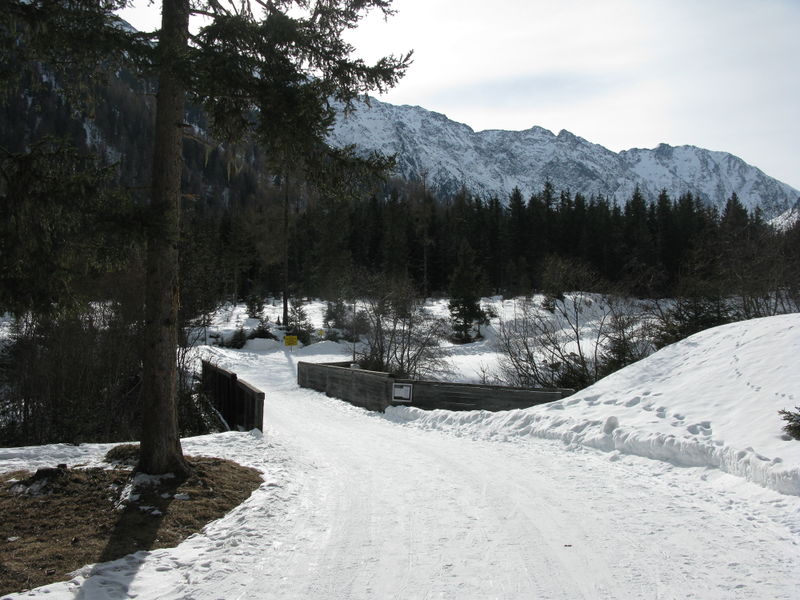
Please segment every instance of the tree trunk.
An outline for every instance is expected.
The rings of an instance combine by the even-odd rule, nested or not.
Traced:
[[[147,232],[147,277],[146,281],[143,371],[143,422],[138,470],[150,474],[174,473],[179,476],[187,473],[189,468],[183,456],[178,432],[176,390],[176,356],[179,295],[178,288],[178,254],[183,125],[186,93],[178,68],[187,48],[189,11],[189,0],[162,0],[162,28],[159,41],[159,86],[157,95],[152,195]]]
[[[283,231],[283,269],[282,276],[283,298],[283,324],[284,328],[288,327],[289,309],[288,303],[289,293],[289,197],[289,177],[287,171],[284,181]]]

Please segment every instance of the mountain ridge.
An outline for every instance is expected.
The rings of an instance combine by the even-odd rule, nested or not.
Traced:
[[[518,131],[491,129],[477,131],[442,114],[413,105],[393,105],[370,97],[367,103],[358,103],[354,111],[337,119],[328,140],[335,146],[355,145],[366,151],[377,151],[398,156],[396,174],[403,179],[423,181],[437,194],[450,195],[464,188],[475,194],[507,199],[516,186],[526,195],[539,192],[549,180],[557,190],[567,190],[590,197],[602,195],[619,203],[628,199],[637,187],[647,197],[655,198],[664,188],[674,200],[688,191],[710,205],[721,208],[734,192],[750,211],[759,206],[769,219],[798,206],[800,191],[768,175],[733,154],[688,145],[672,146],[663,143],[652,149],[633,148],[616,153],[564,129],[557,134],[537,125]]]

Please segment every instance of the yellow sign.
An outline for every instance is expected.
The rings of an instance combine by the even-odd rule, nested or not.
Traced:
[[[298,345],[298,337],[296,336],[288,335],[284,337],[284,342],[285,346],[294,346]]]

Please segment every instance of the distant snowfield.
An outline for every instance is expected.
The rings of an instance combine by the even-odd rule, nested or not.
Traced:
[[[84,567],[73,579],[9,597],[218,599],[502,598],[595,599],[601,598],[798,599],[800,593],[800,442],[784,439],[778,410],[800,405],[800,314],[737,323],[698,334],[557,403],[505,413],[420,411],[411,407],[393,408],[381,416],[296,386],[296,362],[343,360],[351,348],[325,341],[289,352],[274,342],[252,341],[241,351],[204,346],[200,352],[266,392],[265,432],[232,432],[183,440],[186,453],[221,455],[262,470],[265,482],[244,504],[176,548],[140,553],[115,562]],[[60,463],[95,464],[107,445],[54,446],[0,450],[0,470]],[[490,360],[489,345],[457,348],[452,365],[470,377],[478,360]]]

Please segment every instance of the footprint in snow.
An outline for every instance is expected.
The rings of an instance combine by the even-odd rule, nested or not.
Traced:
[[[704,421],[697,423],[693,424],[687,427],[687,430],[694,435],[698,435],[709,436],[712,434],[711,425],[710,421]]]

